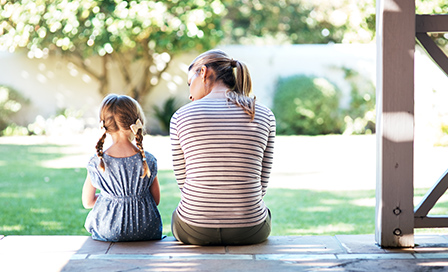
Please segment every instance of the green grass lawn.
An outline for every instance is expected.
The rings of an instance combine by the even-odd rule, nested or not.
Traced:
[[[90,235],[85,230],[83,225],[88,212],[81,204],[81,192],[86,174],[86,170],[82,168],[65,168],[61,169],[48,167],[46,162],[61,159],[66,155],[63,146],[53,145],[16,145],[0,144],[0,235]],[[375,230],[375,194],[374,190],[362,191],[340,191],[334,192],[322,191],[269,188],[265,200],[272,213],[273,227],[271,235],[324,235],[347,234],[373,234]],[[164,234],[171,235],[170,225],[171,215],[179,200],[180,194],[172,171],[160,171],[158,176],[161,186],[162,196],[159,208],[162,215],[164,227]],[[440,202],[435,211],[439,214],[448,214],[448,202]],[[424,195],[427,190],[416,190],[416,195]]]

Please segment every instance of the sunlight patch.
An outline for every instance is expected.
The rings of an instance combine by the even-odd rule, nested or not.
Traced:
[[[442,207],[433,207],[429,212],[428,214],[431,215],[446,215],[448,213],[446,208]]]
[[[416,265],[423,266],[427,266],[440,267],[444,267],[448,266],[448,262],[446,261],[436,261],[432,262],[422,262]]]
[[[324,199],[320,201],[323,203],[321,204],[329,205],[333,205],[344,204],[344,201],[340,200],[332,199]]]
[[[23,226],[21,225],[13,225],[7,226],[9,225],[2,225],[4,226],[0,226],[0,232],[7,231],[21,231],[23,230]]]
[[[57,169],[74,168],[84,168],[86,165],[88,161],[88,157],[84,155],[74,155],[72,156],[65,156],[61,158],[49,160],[46,160],[40,163],[41,166],[47,168]]]
[[[50,213],[51,211],[50,209],[42,208],[31,208],[30,211],[34,213]]]
[[[57,230],[62,229],[62,224],[60,222],[50,221],[43,221],[38,224],[44,227],[49,230]]]
[[[35,195],[31,193],[16,193],[4,192],[0,192],[0,198],[35,198]]]
[[[287,231],[295,235],[320,235],[326,233],[350,233],[354,231],[356,227],[352,224],[340,223],[336,224],[333,224],[321,226],[317,226],[310,229],[293,229]]]
[[[315,207],[301,208],[300,207],[299,211],[304,212],[329,212],[333,209],[331,207],[327,206],[319,206]]]
[[[375,207],[376,203],[376,199],[374,198],[366,198],[362,199],[356,199],[350,202],[353,204],[358,206],[369,207]]]

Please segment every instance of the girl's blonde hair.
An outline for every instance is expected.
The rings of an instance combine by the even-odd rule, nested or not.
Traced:
[[[100,160],[99,168],[105,172],[105,164],[103,158],[103,149],[104,141],[106,137],[106,133],[113,133],[122,130],[131,130],[131,125],[136,124],[137,120],[140,120],[143,125],[143,128],[139,128],[135,134],[136,144],[143,158],[143,173],[142,177],[146,176],[150,177],[150,171],[147,163],[145,154],[142,143],[143,139],[143,132],[145,120],[145,117],[142,109],[138,102],[129,96],[123,95],[109,94],[111,95],[106,96],[102,102],[100,110],[100,121],[105,130],[105,132],[99,140],[96,146],[97,154]]]
[[[251,118],[252,121],[255,116],[255,97],[250,97],[252,90],[252,85],[249,71],[246,65],[242,62],[229,57],[226,53],[220,50],[210,50],[199,55],[190,65],[188,69],[190,71],[192,70],[199,74],[202,67],[205,66],[213,71],[205,79],[211,87],[216,82],[220,81],[228,87],[229,91],[226,93],[227,99],[243,109]]]

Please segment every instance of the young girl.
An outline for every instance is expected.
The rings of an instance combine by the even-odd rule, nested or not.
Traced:
[[[88,215],[84,227],[92,234],[92,238],[96,240],[117,242],[118,241],[136,241],[161,239],[162,231],[162,222],[157,206],[160,200],[160,189],[157,177],[157,162],[155,157],[144,150],[142,145],[143,135],[144,114],[138,102],[128,96],[111,94],[103,100],[100,111],[100,125],[105,131],[96,146],[97,152],[90,160],[87,166],[87,176],[82,193],[82,201],[85,208],[93,208]],[[103,146],[106,134],[110,134],[113,143],[107,150],[103,151]],[[96,194],[96,189],[100,189],[100,194]],[[136,145],[131,142],[135,139]]]

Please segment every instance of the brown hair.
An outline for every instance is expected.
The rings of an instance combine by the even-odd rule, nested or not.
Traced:
[[[197,73],[199,73],[203,65],[212,70],[206,79],[210,84],[209,88],[216,82],[220,81],[228,87],[229,89],[226,94],[227,100],[232,102],[243,109],[251,118],[253,121],[255,114],[255,97],[250,97],[252,90],[252,86],[250,74],[247,66],[243,63],[230,57],[224,52],[220,50],[210,50],[199,55],[189,66],[188,71],[193,70]]]
[[[104,171],[105,170],[105,166],[103,158],[103,149],[104,141],[106,137],[106,133],[113,133],[122,130],[131,130],[131,125],[135,124],[137,120],[140,120],[144,126],[145,118],[141,107],[136,100],[128,96],[122,95],[111,94],[106,96],[102,102],[100,110],[100,121],[103,125],[105,132],[99,140],[96,146],[97,154],[100,160],[99,168]],[[142,143],[143,139],[143,128],[140,128],[135,135],[136,143],[143,158],[143,173],[142,177],[146,176],[150,177],[150,173]]]

